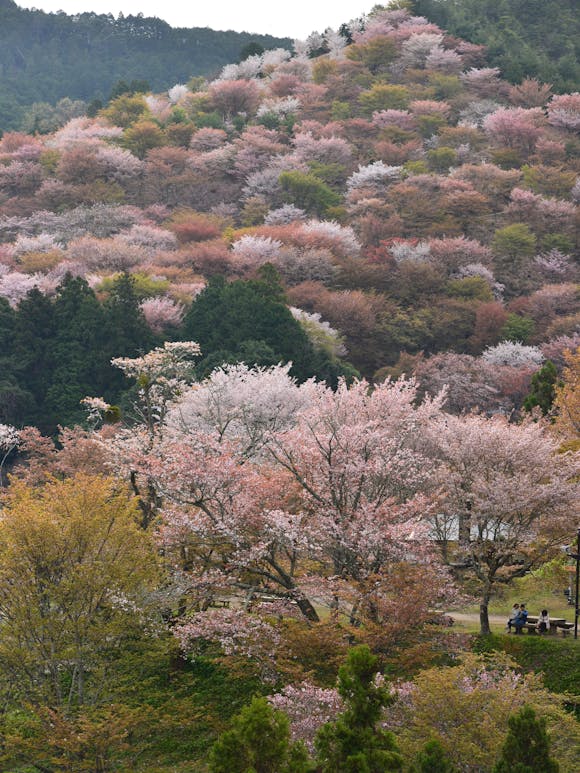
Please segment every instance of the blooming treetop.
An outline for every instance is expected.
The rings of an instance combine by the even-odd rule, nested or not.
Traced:
[[[227,439],[241,442],[243,455],[251,455],[261,449],[272,434],[294,425],[301,410],[310,404],[313,394],[320,388],[311,380],[299,386],[289,374],[291,364],[273,366],[269,368],[249,367],[243,363],[219,367],[200,385],[185,392],[169,410],[166,421],[167,427],[177,437],[183,437],[194,431],[203,431],[220,439]]]

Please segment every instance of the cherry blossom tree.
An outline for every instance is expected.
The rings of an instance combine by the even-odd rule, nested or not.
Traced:
[[[548,105],[548,119],[549,123],[556,127],[576,131],[580,128],[580,92],[576,92],[572,94],[567,94],[555,95]]]
[[[154,297],[143,301],[140,305],[142,311],[148,324],[155,333],[160,333],[169,328],[178,328],[184,317],[185,310],[183,305],[174,301],[170,298],[164,297]]]
[[[18,448],[21,442],[20,434],[16,428],[10,425],[0,424],[0,488],[3,484],[3,478],[2,480],[4,464],[11,453]]]
[[[387,562],[403,558],[416,549],[425,524],[424,516],[430,504],[423,494],[431,490],[431,473],[418,447],[417,428],[427,422],[440,410],[441,398],[429,399],[414,408],[416,388],[412,382],[385,382],[369,393],[367,382],[357,382],[349,389],[343,382],[335,392],[320,390],[311,407],[302,412],[299,425],[279,435],[269,446],[273,459],[294,478],[302,490],[302,506],[316,525],[316,538],[331,563],[333,574],[348,581],[361,581],[370,575],[379,573]],[[356,617],[356,601],[350,615]]]
[[[240,443],[239,453],[244,457],[249,457],[263,450],[272,435],[295,424],[300,411],[310,403],[317,388],[312,380],[299,386],[289,374],[290,365],[278,365],[270,368],[250,367],[242,363],[216,369],[203,383],[185,392],[169,410],[166,421],[167,427],[184,437],[200,429],[219,440],[226,439]]]
[[[491,138],[499,143],[526,153],[533,151],[536,142],[540,136],[542,123],[544,119],[541,108],[501,108],[484,119],[483,125],[484,129]]]
[[[433,523],[438,539],[444,543],[451,539],[458,539],[458,559],[475,575],[480,591],[480,621],[482,634],[490,633],[488,606],[497,585],[508,584],[516,577],[521,577],[548,557],[567,532],[570,514],[578,505],[578,476],[580,457],[576,454],[558,454],[558,445],[542,424],[531,421],[518,425],[510,424],[506,418],[499,416],[488,419],[478,415],[450,416],[433,423],[436,454],[444,463],[445,495]]]
[[[544,358],[541,352],[537,347],[531,346],[527,346],[519,342],[503,341],[495,346],[489,347],[483,352],[482,357],[484,360],[492,365],[505,365],[513,367],[519,367],[523,366],[532,367],[539,367],[542,363]]]
[[[314,753],[314,741],[317,732],[322,725],[335,720],[344,707],[342,700],[336,689],[325,689],[307,681],[298,684],[285,686],[280,692],[270,696],[268,700],[274,708],[282,711],[288,716],[290,723],[291,736],[294,741],[300,740],[304,742],[310,752]]]
[[[249,113],[253,113],[259,105],[259,89],[254,81],[241,79],[233,80],[227,80],[216,81],[209,87],[209,94],[215,107],[223,114],[225,118],[229,118],[241,112]]]

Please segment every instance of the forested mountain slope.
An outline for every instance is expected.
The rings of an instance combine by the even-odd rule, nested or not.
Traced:
[[[229,31],[218,32],[207,28],[176,29],[159,19],[133,16],[115,18],[109,14],[81,13],[73,16],[19,8],[12,0],[0,0],[0,129],[19,127],[24,106],[37,102],[53,103],[65,97],[87,101],[107,98],[113,85],[119,80],[145,79],[154,90],[166,89],[176,82],[187,81],[191,76],[215,74],[225,63],[237,60],[243,48],[253,41],[266,48],[290,44],[289,40],[282,40],[269,36]]]
[[[379,382],[386,374],[415,373],[428,392],[449,384],[448,408],[457,412],[477,406],[490,413],[518,411],[532,387],[531,378],[544,367],[534,399],[547,411],[565,351],[579,345],[578,238],[580,96],[575,94],[554,95],[549,85],[530,78],[512,86],[486,64],[484,47],[449,36],[435,24],[400,10],[380,11],[352,25],[352,43],[332,30],[297,44],[296,53],[277,48],[225,67],[217,79],[177,85],[162,93],[120,94],[94,117],[75,117],[55,132],[43,134],[6,133],[0,144],[0,323],[4,339],[0,422],[40,425],[45,431],[83,420],[81,400],[87,393],[103,395],[110,404],[122,400],[123,382],[110,364],[111,357],[136,355],[167,339],[196,340],[203,349],[196,376],[203,377],[225,361],[265,366],[292,361],[291,375],[302,381],[314,376],[335,387],[339,376],[357,373]]]
[[[89,115],[62,116],[54,130],[4,132],[0,148],[0,770],[103,773],[246,773],[250,770],[335,773],[346,770],[504,770],[514,710],[534,708],[544,740],[541,766],[553,755],[563,773],[577,773],[580,726],[572,712],[578,679],[578,642],[558,636],[489,636],[493,596],[506,608],[525,597],[532,612],[548,605],[552,621],[570,616],[562,590],[570,579],[561,545],[572,543],[580,482],[580,315],[579,311],[580,93],[557,94],[539,79],[512,84],[486,62],[484,47],[452,36],[424,17],[377,8],[370,16],[318,36],[226,65],[215,79],[196,78],[153,92],[129,88]],[[476,639],[443,613],[468,599],[479,605],[481,636]]]
[[[535,77],[552,84],[557,91],[577,90],[580,85],[580,8],[578,0],[413,0],[414,11],[445,28],[449,33],[487,46],[488,61],[501,69],[504,77],[511,82],[518,82],[526,77]]]

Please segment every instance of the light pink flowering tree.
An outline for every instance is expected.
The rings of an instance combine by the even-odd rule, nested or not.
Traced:
[[[432,522],[438,539],[443,545],[450,540],[458,540],[459,550],[458,559],[474,574],[480,589],[480,621],[482,634],[490,633],[488,605],[497,585],[510,583],[514,578],[522,576],[547,558],[569,529],[570,515],[578,506],[578,478],[580,454],[558,454],[558,444],[547,432],[542,424],[531,421],[518,425],[510,424],[505,417],[498,416],[488,419],[478,415],[448,416],[431,425],[436,432],[432,437],[435,453],[444,463],[444,500]]]
[[[294,741],[303,740],[310,752],[314,753],[314,739],[319,728],[324,724],[335,720],[338,715],[343,709],[343,702],[336,689],[325,689],[306,681],[297,684],[285,686],[279,693],[270,696],[268,700],[274,708],[285,712],[290,721],[291,734]]]

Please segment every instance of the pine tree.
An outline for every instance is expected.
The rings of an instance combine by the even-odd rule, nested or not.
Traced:
[[[558,376],[556,366],[549,360],[532,376],[530,392],[524,400],[523,405],[526,410],[530,411],[537,406],[542,410],[544,416],[551,410],[555,397],[555,392],[558,381]]]
[[[232,729],[223,734],[214,745],[210,754],[209,765],[211,773],[306,773],[310,768],[305,747],[301,744],[291,744],[290,739],[288,718],[283,712],[273,709],[265,698],[254,698],[251,704],[243,708],[233,721]]]
[[[398,753],[394,735],[379,726],[383,707],[387,706],[392,700],[388,689],[377,681],[377,657],[372,654],[367,646],[363,645],[351,650],[344,665],[339,669],[338,690],[347,708],[336,721],[325,725],[319,730],[316,740],[320,770],[324,773],[351,773],[355,771],[374,773],[402,769],[402,756]]]
[[[529,706],[524,706],[519,712],[511,716],[508,720],[509,731],[503,746],[500,757],[494,768],[493,773],[546,773],[556,773],[559,769],[558,762],[549,757],[549,739],[546,729],[546,722],[543,717],[537,718],[533,709]]]
[[[447,757],[441,744],[437,739],[433,739],[426,743],[423,749],[419,754],[414,769],[415,773],[450,773],[454,770],[453,766]]]
[[[50,387],[57,364],[53,354],[53,347],[56,327],[54,304],[49,298],[37,289],[32,289],[20,303],[16,313],[14,333],[14,366],[20,388],[30,395],[25,414],[22,418],[23,423],[35,424],[43,431],[52,431],[54,425],[48,419],[45,407],[46,394]]]

